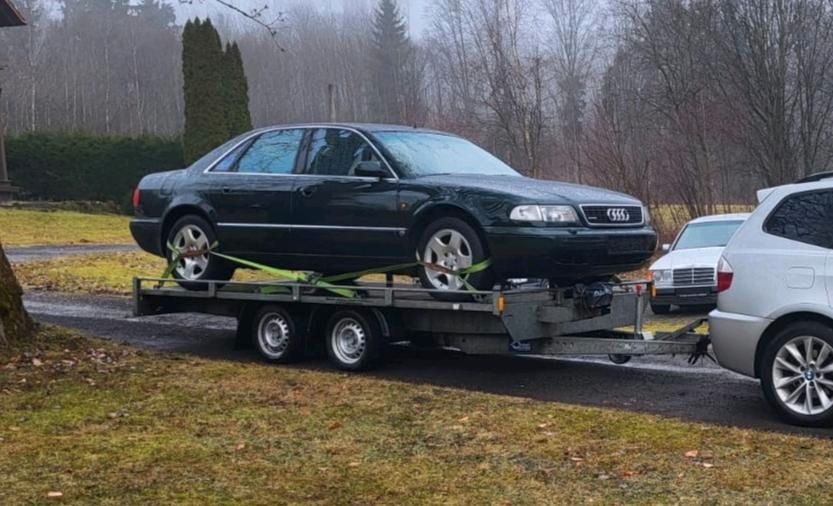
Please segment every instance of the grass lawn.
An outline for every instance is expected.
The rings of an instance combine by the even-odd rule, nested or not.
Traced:
[[[128,228],[129,217],[115,214],[90,214],[71,211],[43,211],[0,208],[0,243],[7,247],[12,246],[88,244],[131,244],[133,241]]]
[[[833,440],[682,422],[655,416],[545,402],[383,380],[369,376],[159,354],[84,338],[54,328],[43,330],[36,342],[23,349],[0,352],[0,504],[47,503],[88,504],[292,504],[523,504],[632,503],[819,504],[829,502],[833,481]]]

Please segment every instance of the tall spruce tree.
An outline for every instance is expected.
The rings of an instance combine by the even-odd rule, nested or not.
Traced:
[[[188,165],[230,138],[230,133],[227,117],[227,99],[224,90],[223,68],[225,61],[222,44],[219,35],[209,19],[203,21],[197,20],[187,22],[183,32],[183,52],[182,59],[184,83],[185,115],[185,131],[183,137],[185,161]]]
[[[371,61],[370,65],[375,89],[374,112],[378,121],[401,122],[406,113],[403,109],[402,90],[410,59],[413,55],[406,24],[400,13],[396,0],[380,0],[374,16]]]
[[[223,71],[224,79],[224,90],[226,97],[226,111],[229,134],[234,136],[252,129],[252,123],[249,108],[248,86],[241,53],[238,44],[234,42],[225,46]]]

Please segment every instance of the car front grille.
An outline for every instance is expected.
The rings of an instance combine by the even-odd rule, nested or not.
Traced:
[[[585,218],[590,226],[631,226],[643,224],[643,211],[641,206],[625,205],[581,205],[580,207]]]
[[[673,270],[673,286],[712,286],[715,282],[715,268],[681,268]]]

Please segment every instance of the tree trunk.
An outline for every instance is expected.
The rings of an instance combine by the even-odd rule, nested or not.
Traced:
[[[7,259],[1,244],[0,245],[0,347],[6,346],[14,342],[26,339],[34,329],[34,322],[24,308],[21,297],[22,290]]]

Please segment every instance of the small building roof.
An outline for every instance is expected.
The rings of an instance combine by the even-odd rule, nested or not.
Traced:
[[[18,26],[22,26],[26,24],[26,22],[23,16],[20,12],[11,2],[11,0],[0,0],[0,27]]]

